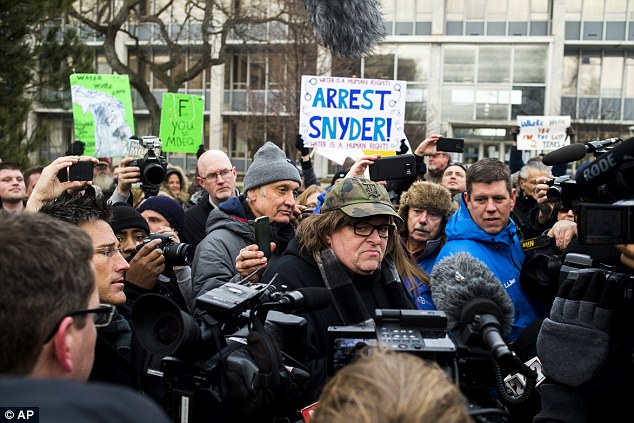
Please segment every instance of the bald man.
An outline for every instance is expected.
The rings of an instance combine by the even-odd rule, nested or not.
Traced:
[[[197,160],[197,182],[204,190],[195,205],[186,210],[184,230],[180,237],[182,242],[188,243],[195,247],[206,235],[206,221],[209,214],[216,206],[232,197],[239,195],[236,185],[237,172],[226,153],[220,150],[214,149],[204,152]]]

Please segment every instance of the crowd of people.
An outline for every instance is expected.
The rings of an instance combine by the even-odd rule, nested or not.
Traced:
[[[305,319],[304,336],[278,343],[303,342],[291,348],[301,356],[282,358],[304,371],[301,378],[279,367],[294,388],[274,401],[261,400],[262,410],[236,410],[236,421],[284,418],[292,422],[300,420],[299,409],[316,402],[314,421],[472,421],[468,400],[438,366],[410,356],[380,351],[354,362],[332,377],[328,373],[329,345],[328,326],[372,325],[375,309],[437,310],[432,291],[434,266],[443,259],[464,251],[485,263],[513,303],[512,330],[503,339],[522,358],[540,357],[545,377],[538,403],[519,417],[509,410],[509,421],[569,422],[594,421],[606,408],[590,398],[599,397],[614,407],[608,416],[627,408],[614,405],[632,391],[616,375],[634,373],[629,340],[616,335],[629,330],[615,304],[622,292],[619,282],[594,269],[583,269],[553,290],[549,299],[537,294],[522,270],[528,253],[521,242],[536,237],[549,237],[552,256],[586,251],[577,241],[577,212],[546,197],[554,171],[537,157],[516,168],[495,158],[483,158],[468,166],[452,161],[451,154],[436,149],[440,134],[431,134],[413,149],[418,171],[413,177],[395,181],[373,181],[364,177],[379,155],[362,156],[334,175],[329,186],[322,187],[312,168],[310,152],[298,135],[299,167],[272,141],[257,149],[239,187],[236,168],[221,149],[199,152],[193,191],[184,170],[168,165],[163,182],[156,190],[134,191],[142,180],[141,169],[127,156],[115,167],[110,159],[81,156],[74,148],[48,165],[23,170],[11,163],[0,163],[0,235],[0,279],[8,285],[0,301],[0,406],[27,406],[29,395],[39,399],[52,378],[71,380],[52,388],[57,398],[79,389],[75,383],[89,381],[87,390],[66,401],[78,403],[89,393],[113,399],[122,421],[134,420],[134,414],[152,421],[166,421],[174,406],[163,380],[162,355],[144,348],[135,328],[134,304],[149,293],[171,300],[179,311],[196,319],[211,314],[196,299],[220,287],[255,284],[274,286],[279,292],[328,292],[329,306],[296,313]],[[601,256],[613,272],[629,275],[634,267],[634,244],[608,247],[612,253]],[[220,398],[256,396],[252,382],[218,377]],[[94,163],[93,181],[61,181],[58,173],[81,160]],[[266,257],[256,242],[254,221],[262,216],[269,219],[271,257]],[[563,307],[578,307],[581,300],[591,305],[594,319],[586,322],[587,315],[572,316]],[[257,373],[262,379],[277,368],[265,364]],[[116,384],[125,392],[103,385]],[[575,378],[575,367],[585,374]]]

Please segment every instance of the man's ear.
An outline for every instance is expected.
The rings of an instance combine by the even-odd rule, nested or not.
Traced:
[[[73,330],[73,317],[65,317],[60,324],[53,338],[55,355],[56,359],[59,364],[66,372],[70,373],[73,369],[72,352],[74,337],[77,332]]]

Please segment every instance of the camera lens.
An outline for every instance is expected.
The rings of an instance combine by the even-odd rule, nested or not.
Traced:
[[[561,186],[553,186],[547,190],[547,194],[546,195],[549,202],[552,203],[561,201],[561,198],[562,190]]]
[[[167,263],[173,266],[181,266],[190,265],[194,255],[194,248],[190,244],[182,243],[173,243],[163,248],[163,253],[165,257]]]
[[[164,345],[169,345],[177,341],[181,335],[182,331],[183,331],[181,322],[177,319],[175,315],[168,314],[168,315],[161,316],[155,321],[153,329],[154,337],[155,340]]]
[[[164,181],[166,174],[166,170],[159,164],[146,161],[146,166],[142,170],[142,177],[148,184],[155,185],[160,185]]]

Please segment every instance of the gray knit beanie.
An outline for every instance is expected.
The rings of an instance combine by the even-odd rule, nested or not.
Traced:
[[[294,181],[301,185],[301,180],[300,175],[297,169],[285,155],[283,151],[272,142],[268,141],[255,153],[252,164],[248,168],[243,183],[244,192],[268,184],[280,181],[289,180]]]

